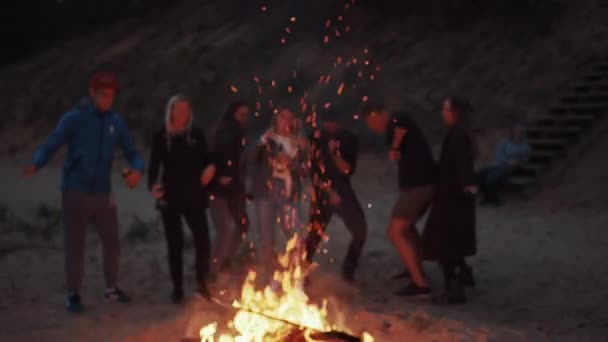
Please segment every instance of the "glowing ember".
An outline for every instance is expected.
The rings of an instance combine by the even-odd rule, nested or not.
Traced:
[[[295,16],[292,16],[290,19],[291,22],[296,22],[296,20],[297,20]]]
[[[231,84],[230,88],[232,92],[236,93],[238,92],[238,88],[236,86],[232,85]]]
[[[329,37],[326,35],[325,35],[323,40],[326,45],[329,41]]]
[[[338,96],[339,95],[342,95],[343,90],[344,86],[344,83],[341,83],[337,91]]]

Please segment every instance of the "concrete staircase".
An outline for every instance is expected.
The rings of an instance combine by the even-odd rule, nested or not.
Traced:
[[[528,124],[528,139],[533,151],[528,162],[516,170],[510,178],[506,181],[506,185],[521,188],[527,194],[541,188],[559,177],[568,166],[577,160],[581,153],[588,148],[591,143],[608,128],[608,120],[603,120],[608,113],[608,57],[593,63],[585,76],[565,89],[565,94],[560,98],[555,106],[549,108],[547,113]]]

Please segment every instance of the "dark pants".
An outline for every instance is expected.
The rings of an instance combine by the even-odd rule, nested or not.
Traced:
[[[94,223],[102,245],[105,281],[108,288],[117,287],[120,250],[118,231],[117,211],[110,195],[95,195],[72,191],[63,193],[62,198],[62,211],[64,231],[66,282],[68,292],[75,293],[79,292],[84,274],[84,265],[87,229],[87,225],[92,221]]]
[[[186,209],[179,209],[168,205],[161,208],[161,213],[164,225],[164,230],[167,244],[169,267],[173,283],[175,289],[182,289],[183,281],[183,258],[184,240],[182,224],[182,216],[184,217],[192,233],[195,251],[195,261],[197,285],[200,286],[206,283],[206,278],[208,274],[210,257],[210,242],[208,224],[204,208]]]
[[[510,171],[509,167],[503,166],[496,166],[492,167],[488,167],[479,172],[477,176],[479,189],[483,199],[485,202],[498,204],[500,200],[499,195],[498,188],[502,181],[509,175]]]
[[[315,209],[313,205],[310,221],[313,226],[308,235],[306,244],[308,261],[311,262],[318,247],[329,222],[334,214],[338,215],[342,220],[352,236],[345,259],[343,263],[342,270],[345,275],[352,276],[358,264],[365,243],[367,232],[367,225],[364,213],[360,204],[355,196],[352,194],[345,196],[341,195],[341,202],[339,206],[323,205],[316,207]]]
[[[213,254],[213,262],[220,268],[229,265],[234,254],[238,249],[243,238],[248,230],[249,222],[246,211],[246,200],[244,195],[235,195],[228,197],[222,197],[218,196],[210,202],[210,210],[216,233],[215,244]]]

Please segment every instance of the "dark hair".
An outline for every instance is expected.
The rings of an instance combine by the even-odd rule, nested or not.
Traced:
[[[236,112],[239,108],[244,106],[248,106],[248,102],[244,100],[237,100],[230,103],[225,112],[223,117],[222,118],[222,122],[226,123],[233,122],[236,120],[234,116]]]
[[[469,101],[462,98],[454,97],[448,97],[447,100],[450,101],[450,105],[452,110],[456,115],[456,124],[464,129],[469,137],[471,145],[471,152],[475,160],[478,156],[480,151],[479,144],[476,137],[473,133],[472,128],[472,123],[474,108]]]
[[[472,121],[473,117],[474,109],[470,102],[462,98],[454,97],[448,97],[452,111],[456,114],[457,123],[469,129],[471,128]]]
[[[362,109],[362,113],[364,117],[371,115],[371,113],[377,112],[381,111],[386,110],[386,106],[383,103],[375,101],[368,101],[363,105]]]

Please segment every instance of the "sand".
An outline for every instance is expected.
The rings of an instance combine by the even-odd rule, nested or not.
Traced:
[[[514,198],[501,208],[479,208],[479,254],[470,260],[477,276],[477,288],[468,292],[469,303],[462,306],[436,306],[424,301],[406,300],[392,295],[403,283],[389,280],[390,276],[400,270],[400,263],[385,235],[388,214],[395,195],[395,168],[377,156],[364,154],[354,184],[365,207],[369,225],[369,237],[355,287],[343,284],[338,276],[338,264],[344,254],[349,235],[338,219],[330,225],[329,253],[318,259],[321,265],[313,278],[311,294],[315,298],[330,298],[333,319],[357,334],[366,329],[380,341],[600,341],[608,337],[608,271],[604,264],[608,256],[607,213],[601,196],[606,188],[604,167],[596,161],[608,151],[608,139],[603,140],[565,178],[579,182],[554,187],[528,201]],[[89,310],[77,316],[66,313],[63,308],[63,258],[60,228],[49,241],[7,230],[0,241],[0,341],[176,341],[183,336],[195,334],[201,325],[231,317],[232,313],[216,305],[190,299],[185,306],[175,306],[168,301],[170,288],[164,242],[158,231],[136,242],[123,241],[122,286],[132,294],[134,302],[126,306],[104,303],[101,299],[103,284],[99,243],[92,229],[89,239],[83,299]],[[31,209],[41,201],[58,207],[58,168],[50,167],[29,181],[19,177],[19,161],[5,159],[0,165],[0,175],[6,180],[0,200],[20,216],[31,216]],[[128,190],[117,180],[114,193],[120,210],[122,235],[128,235],[134,215],[147,222],[156,220],[153,202],[143,188]],[[239,290],[243,272],[234,276],[221,278],[211,286],[215,295],[226,303]],[[424,264],[435,289],[441,290],[441,278],[436,265]],[[187,248],[186,283],[194,283],[192,249]],[[584,201],[589,184],[597,184],[589,201]]]

